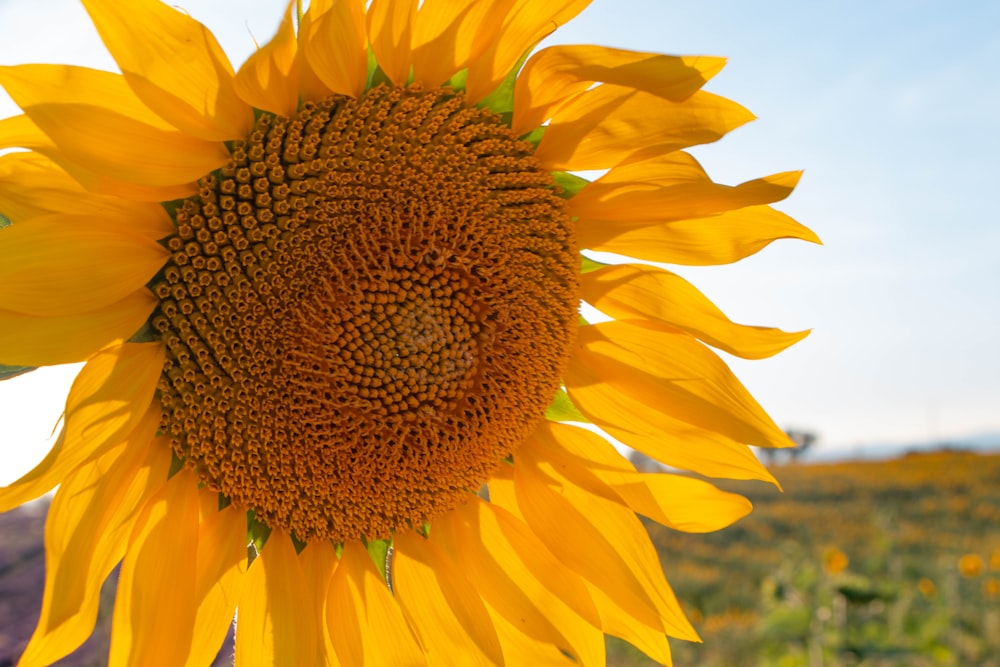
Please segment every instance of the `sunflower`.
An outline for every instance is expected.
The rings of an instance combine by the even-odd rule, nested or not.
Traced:
[[[56,64],[0,67],[0,82],[25,113],[1,122],[0,211],[12,223],[0,231],[0,360],[5,369],[86,361],[69,393],[58,443],[35,469],[0,492],[4,512],[56,487],[46,526],[46,582],[40,620],[19,664],[48,665],[76,649],[94,629],[101,584],[120,561],[109,661],[113,665],[205,665],[213,659],[236,615],[236,665],[604,664],[605,633],[625,639],[662,664],[671,662],[667,638],[698,639],[667,583],[638,514],[684,532],[719,530],[749,512],[749,502],[690,475],[639,473],[602,432],[676,469],[716,477],[773,480],[747,446],[786,446],[789,441],[707,345],[749,359],[772,355],[806,335],[733,323],[682,277],[647,263],[601,264],[580,251],[604,251],[656,263],[703,265],[736,261],[779,238],[818,239],[769,204],[788,196],[799,174],[782,173],[730,187],[713,183],[685,148],[712,141],[753,118],[743,107],[700,89],[724,64],[719,58],[667,56],[585,45],[533,48],[586,7],[587,0],[314,0],[306,10],[290,5],[274,37],[235,71],[210,31],[191,17],[155,0],[83,0],[121,74]],[[581,301],[607,316],[600,324],[579,318]],[[591,182],[577,174],[605,172]]]

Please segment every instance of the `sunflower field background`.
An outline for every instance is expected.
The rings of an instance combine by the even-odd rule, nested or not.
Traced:
[[[995,528],[1000,520],[1000,455],[942,451],[905,456],[887,461],[783,465],[774,470],[784,484],[784,495],[763,484],[741,483],[726,486],[753,499],[755,511],[729,530],[703,535],[687,535],[647,523],[666,572],[705,643],[671,642],[676,664],[707,667],[852,665],[873,667],[1000,666],[1000,539]],[[0,517],[0,533],[7,537],[0,545],[0,666],[13,665],[34,624],[34,618],[20,614],[19,609],[38,609],[43,571],[41,534],[46,504],[38,503]],[[77,653],[58,663],[63,667],[98,667],[106,657],[114,588],[109,579],[96,633]],[[609,640],[608,666],[637,667],[653,664],[627,644]],[[224,652],[217,665],[227,664]]]

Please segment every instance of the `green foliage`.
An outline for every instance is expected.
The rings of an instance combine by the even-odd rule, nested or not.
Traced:
[[[705,643],[670,642],[675,664],[714,667],[748,665],[914,667],[956,665],[1000,665],[1000,470],[1000,456],[937,451],[883,462],[856,462],[816,465],[791,464],[772,469],[786,490],[783,494],[759,482],[732,482],[719,485],[751,498],[755,511],[734,526],[708,535],[688,535],[646,523],[668,578]],[[653,665],[645,657],[628,654],[616,640],[609,640],[609,666]],[[964,556],[978,557],[981,567],[961,572],[958,561]],[[847,557],[838,566],[831,553]]]

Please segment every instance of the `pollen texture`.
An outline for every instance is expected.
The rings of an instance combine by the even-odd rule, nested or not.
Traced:
[[[166,241],[173,256],[152,288],[160,303],[153,321],[168,351],[158,391],[164,408],[163,429],[178,455],[212,487],[272,526],[291,531],[300,539],[385,538],[396,528],[420,524],[470,498],[534,427],[557,391],[576,328],[578,256],[565,207],[550,174],[538,167],[531,145],[517,139],[494,112],[469,107],[454,91],[381,86],[356,99],[339,96],[304,106],[294,118],[261,114],[249,139],[233,144],[230,164],[199,182],[200,192],[176,208],[176,233]]]

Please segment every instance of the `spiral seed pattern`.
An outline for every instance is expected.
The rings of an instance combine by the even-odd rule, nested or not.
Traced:
[[[200,191],[176,209],[177,233],[166,241],[173,256],[152,289],[160,302],[153,322],[168,350],[158,392],[164,409],[163,429],[179,455],[205,482],[273,527],[292,531],[300,540],[385,538],[396,528],[419,524],[465,501],[532,430],[557,390],[576,328],[578,258],[569,219],[550,175],[538,167],[529,144],[519,141],[494,112],[469,107],[455,91],[380,86],[356,99],[340,96],[304,105],[294,118],[262,114],[249,138],[233,144],[230,164],[200,181]]]

